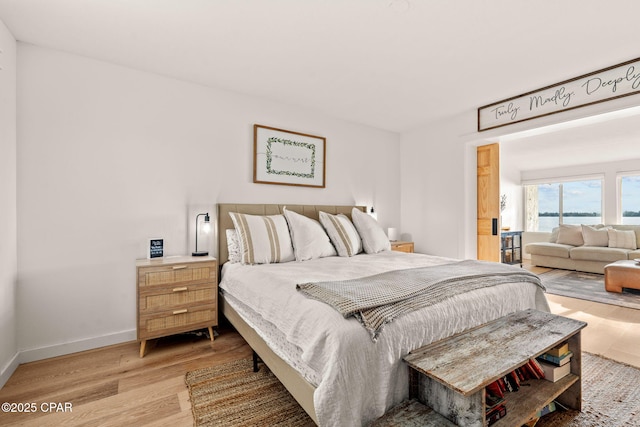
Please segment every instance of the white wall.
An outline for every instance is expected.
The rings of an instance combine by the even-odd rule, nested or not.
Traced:
[[[519,230],[524,230],[523,191],[521,184],[521,173],[520,166],[512,162],[502,154],[502,150],[503,144],[501,144],[500,169],[500,191],[501,195],[506,195],[506,207],[501,213],[501,227],[509,227],[511,231]]]
[[[17,324],[16,298],[17,276],[17,233],[16,164],[16,41],[0,20],[0,205],[0,388],[17,366],[18,345],[16,332]]]
[[[451,120],[401,135],[401,166],[402,171],[401,190],[401,212],[403,229],[410,231],[415,244],[416,252],[459,258],[464,256],[464,246],[461,241],[467,231],[468,224],[464,221],[464,216],[470,194],[464,194],[464,182],[465,170],[468,166],[465,160],[464,144],[456,143],[458,130],[462,124]]]
[[[399,135],[322,116],[313,111],[192,84],[36,46],[18,44],[18,202],[19,346],[26,361],[135,338],[135,258],[144,258],[147,237],[164,237],[168,255],[192,252],[195,214],[207,210],[214,214],[216,202],[338,204],[374,204],[383,227],[400,226],[399,161]],[[252,182],[253,148],[253,127],[255,123],[327,137],[326,189],[256,184]]]

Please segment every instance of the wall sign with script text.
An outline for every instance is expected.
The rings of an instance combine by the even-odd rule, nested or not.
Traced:
[[[478,108],[478,132],[483,131],[548,115],[639,93],[640,89],[640,57],[633,60],[584,75],[511,98]]]

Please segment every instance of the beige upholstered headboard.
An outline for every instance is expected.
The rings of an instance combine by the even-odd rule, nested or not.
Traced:
[[[322,211],[332,214],[337,214],[341,213],[350,218],[352,209],[355,207],[365,212],[367,207],[363,206],[312,205],[248,204],[231,204],[225,203],[217,205],[217,223],[218,245],[218,261],[220,266],[224,264],[228,259],[228,254],[226,234],[226,229],[233,229],[234,226],[229,213],[234,212],[256,215],[272,215],[281,214],[285,206],[289,210],[306,216],[319,221],[319,212]]]

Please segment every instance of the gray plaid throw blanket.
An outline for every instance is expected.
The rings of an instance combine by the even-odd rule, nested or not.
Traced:
[[[355,279],[298,284],[297,289],[308,297],[321,301],[333,307],[346,318],[355,316],[369,332],[373,341],[376,341],[384,325],[392,321],[400,315],[441,302],[453,296],[477,289],[515,282],[530,282],[544,289],[540,280],[535,274],[517,267],[493,262],[466,260],[450,264],[397,270]]]

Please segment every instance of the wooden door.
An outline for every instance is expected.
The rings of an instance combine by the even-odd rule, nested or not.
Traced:
[[[477,259],[491,261],[500,262],[500,225],[499,220],[500,210],[499,201],[500,197],[499,154],[499,143],[477,147]]]

